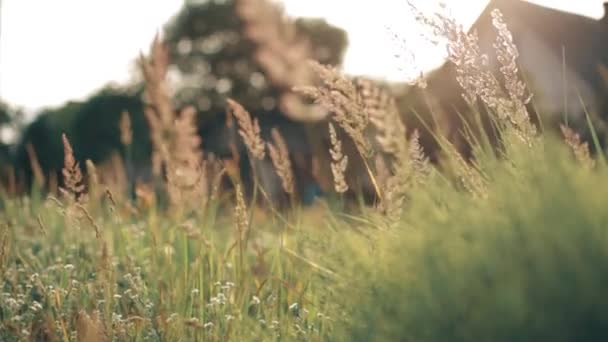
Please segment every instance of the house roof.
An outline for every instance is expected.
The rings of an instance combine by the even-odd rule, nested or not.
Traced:
[[[521,0],[492,0],[471,28],[479,34],[480,50],[490,56],[495,56],[493,45],[496,39],[496,33],[492,23],[491,12],[496,8],[500,10],[517,46],[520,46],[520,61],[537,53],[543,54],[548,52],[554,55],[553,61],[561,61],[564,48],[566,57],[566,67],[591,88],[592,96],[599,97],[606,93],[606,86],[598,69],[599,64],[608,65],[608,19],[598,20],[545,7]],[[460,144],[462,152],[467,154],[467,143],[462,141],[461,132],[462,126],[461,117],[456,113],[465,113],[468,107],[462,97],[463,90],[456,80],[456,72],[453,63],[445,63],[443,66],[429,74],[427,78],[428,87],[424,90],[413,86],[399,100],[401,104],[416,111],[416,118],[427,117],[430,113],[433,121],[440,121],[439,125],[446,128],[444,134],[456,144]],[[523,70],[526,74],[533,73],[539,69]],[[529,109],[536,114],[536,102]],[[544,89],[531,89],[536,95]],[[544,44],[537,49],[533,48],[535,43]],[[414,126],[419,124],[416,119],[411,122]],[[433,139],[427,139],[427,143],[433,144]],[[545,112],[543,108],[537,108],[550,115],[555,113]],[[543,60],[541,56],[533,60]],[[558,66],[556,73],[562,72]],[[495,64],[491,64],[495,68],[499,66]],[[558,84],[561,90],[562,84]]]
[[[532,34],[537,38],[560,59],[565,51],[565,62],[568,68],[579,74],[582,78],[596,89],[601,89],[604,85],[602,78],[598,70],[598,64],[608,65],[608,19],[599,20],[542,6],[521,0],[492,0],[471,28],[470,32],[476,31],[479,36],[481,52],[494,56],[493,45],[496,35],[492,22],[491,12],[496,8],[501,11],[509,29],[512,33],[516,46],[527,34]],[[458,101],[462,92],[455,80],[455,73],[450,62],[445,64],[427,77],[430,92],[439,97],[439,101],[454,106],[454,101]],[[534,51],[520,49],[520,54],[534,53]]]
[[[598,78],[597,64],[601,62],[608,64],[608,23],[605,19],[599,20],[538,5],[522,0],[492,0],[472,27],[471,31],[477,31],[481,38],[489,34],[494,39],[495,34],[492,25],[491,11],[498,9],[503,13],[504,19],[512,33],[516,44],[526,34],[532,33],[542,40],[543,44],[552,50],[556,56],[561,57],[565,51],[565,64],[580,74],[586,80],[590,82],[595,86],[599,86],[598,82],[602,82]]]

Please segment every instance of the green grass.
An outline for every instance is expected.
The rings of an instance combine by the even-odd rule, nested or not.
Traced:
[[[104,202],[88,207],[93,223],[77,209],[34,195],[30,198],[3,199],[0,241],[1,294],[0,299],[0,341],[16,341],[25,339],[75,341],[84,328],[78,319],[80,311],[99,317],[109,340],[149,341],[292,341],[596,341],[608,339],[608,298],[604,294],[608,278],[608,173],[603,163],[591,171],[580,166],[562,143],[548,136],[531,148],[513,142],[503,160],[480,157],[480,168],[487,182],[487,197],[474,197],[438,172],[425,185],[412,192],[403,220],[392,229],[371,207],[347,215],[321,203],[313,208],[300,208],[281,216],[256,212],[243,248],[239,248],[231,208],[212,208],[197,216],[178,219],[153,208],[134,213],[121,201],[116,207]]]
[[[108,206],[95,209],[94,222],[103,233],[96,239],[94,227],[85,219],[66,217],[57,202],[22,199],[6,201],[2,235],[7,241],[3,263],[2,296],[0,300],[0,341],[22,340],[37,325],[49,318],[56,323],[54,334],[61,340],[71,340],[76,329],[76,317],[79,310],[99,311],[111,337],[120,340],[230,340],[311,338],[324,340],[331,335],[335,320],[330,318],[337,308],[331,289],[332,275],[298,254],[305,245],[316,247],[316,238],[310,231],[302,238],[300,228],[282,227],[277,219],[255,220],[247,250],[241,254],[235,246],[236,237],[232,218],[226,213],[216,220],[209,215],[178,222],[154,211],[138,217]],[[319,228],[319,237],[326,234]]]
[[[608,213],[605,209],[608,198],[608,174],[605,169],[587,171],[573,163],[568,153],[553,140],[548,140],[544,146],[517,153],[510,163],[500,162],[493,168],[487,165],[489,184],[487,198],[477,199],[455,190],[434,185],[415,197],[400,230],[392,236],[380,238],[375,251],[357,260],[366,272],[359,273],[362,288],[353,305],[353,325],[348,327],[353,341],[600,341],[608,339],[608,300],[603,291],[608,280]]]

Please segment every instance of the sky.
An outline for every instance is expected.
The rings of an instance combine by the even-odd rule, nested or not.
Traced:
[[[140,51],[146,51],[153,36],[171,16],[179,10],[184,0],[0,0],[2,4],[0,27],[0,99],[4,101],[32,112],[41,108],[58,106],[69,100],[82,100],[108,83],[125,83],[132,77],[134,61]],[[407,10],[406,0],[282,0],[288,15],[321,17],[348,31],[350,43],[343,68],[349,74],[366,75],[394,80],[406,80],[421,70],[427,70],[440,64],[442,60],[442,51],[422,39],[416,22],[406,16]],[[603,13],[602,0],[537,0],[533,2],[600,18]],[[466,26],[472,24],[489,0],[446,0],[454,16]],[[414,59],[403,53],[403,44],[416,53]],[[391,32],[398,33],[399,40],[393,39]],[[429,3],[421,0],[414,3]],[[407,71],[403,65],[410,65]],[[404,56],[400,60],[396,55]]]

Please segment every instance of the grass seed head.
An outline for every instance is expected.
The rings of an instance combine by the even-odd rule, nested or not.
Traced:
[[[334,180],[334,187],[337,193],[345,193],[349,188],[345,178],[345,174],[348,164],[348,157],[343,154],[342,149],[342,144],[337,135],[335,128],[332,123],[329,123],[329,128],[331,144],[330,154],[332,159],[331,168]]]
[[[79,165],[74,156],[72,147],[66,135],[62,133],[62,138],[64,150],[64,166],[62,172],[64,183],[64,187],[63,192],[76,202],[82,202],[86,201],[86,189],[82,173]]]
[[[227,101],[230,112],[236,119],[240,128],[239,129],[239,133],[252,156],[259,160],[263,160],[265,157],[265,146],[261,136],[261,130],[257,119],[253,119],[248,111],[241,105],[237,102],[229,98]]]
[[[269,154],[276,171],[281,180],[284,191],[289,194],[293,194],[295,189],[293,171],[287,145],[284,139],[277,128],[273,128],[271,132],[274,143],[268,143]]]
[[[576,160],[584,166],[588,168],[593,168],[595,165],[595,160],[591,156],[588,144],[587,142],[582,143],[579,134],[570,128],[562,124],[560,127],[565,140],[565,141],[572,150]]]

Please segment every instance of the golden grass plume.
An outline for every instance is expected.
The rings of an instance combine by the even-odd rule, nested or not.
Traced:
[[[86,201],[86,189],[83,176],[79,164],[75,158],[72,147],[66,135],[62,133],[62,139],[64,151],[64,165],[62,172],[64,183],[64,188],[62,189],[62,193],[75,202],[82,202]]]
[[[561,130],[565,141],[572,151],[577,161],[583,165],[588,168],[593,168],[595,165],[595,160],[591,156],[588,144],[587,142],[581,142],[580,135],[570,128],[564,125],[560,125]]]
[[[240,128],[239,129],[239,133],[252,156],[259,160],[263,160],[265,157],[265,147],[264,142],[261,137],[261,130],[257,119],[252,119],[251,114],[240,104],[236,101],[228,98],[227,102],[230,114],[232,114],[236,119]]]
[[[345,174],[348,164],[348,157],[343,154],[342,149],[342,144],[337,135],[336,129],[331,122],[328,124],[329,130],[331,143],[332,147],[331,146],[330,152],[332,159],[331,168],[334,180],[334,187],[337,193],[345,193],[349,188],[345,178]]]
[[[271,133],[274,143],[267,143],[269,154],[278,176],[281,180],[284,191],[288,194],[295,194],[294,175],[287,145],[283,137],[277,128],[273,128]]]

